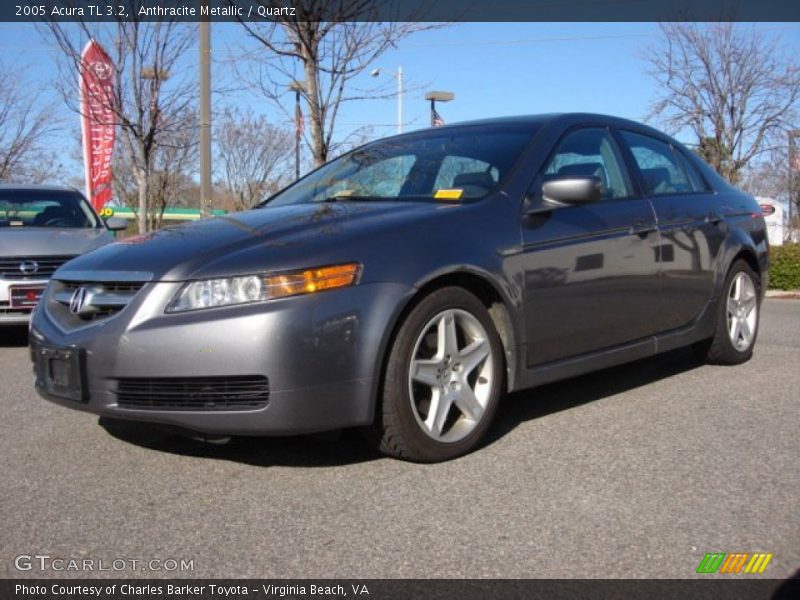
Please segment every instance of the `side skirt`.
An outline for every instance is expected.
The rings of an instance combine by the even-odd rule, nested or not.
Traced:
[[[577,376],[630,362],[693,344],[713,335],[716,317],[717,298],[708,303],[701,314],[691,323],[681,328],[658,335],[649,337],[619,346],[612,347],[575,357],[560,360],[530,368],[522,368],[515,390],[525,389]]]

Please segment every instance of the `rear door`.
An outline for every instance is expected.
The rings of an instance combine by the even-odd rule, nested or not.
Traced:
[[[659,245],[654,213],[648,200],[637,196],[616,142],[609,130],[603,127],[584,127],[571,130],[562,136],[531,189],[531,204],[538,211],[522,217],[523,254],[525,273],[525,307],[528,347],[527,366],[533,366],[630,342],[655,333],[654,319],[661,303],[656,252]],[[606,188],[605,196],[597,202],[578,205],[566,205],[542,211],[541,184],[548,177],[591,175],[600,177]]]
[[[719,250],[724,240],[725,223],[723,215],[717,214],[715,196],[701,176],[683,154],[682,150],[663,140],[638,132],[621,130],[620,134],[624,148],[633,164],[631,169],[639,179],[643,192],[655,209],[661,240],[657,255],[662,275],[662,297],[659,315],[660,330],[665,331],[675,329],[690,324],[705,308],[713,292],[714,270]]]

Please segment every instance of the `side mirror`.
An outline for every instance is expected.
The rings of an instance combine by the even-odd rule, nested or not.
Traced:
[[[605,190],[600,178],[596,176],[582,176],[580,177],[572,177],[553,179],[545,182],[542,186],[542,196],[545,201],[553,201],[566,204],[583,204],[597,201],[602,198]]]
[[[113,231],[122,231],[127,229],[128,223],[127,219],[113,216],[105,219],[105,223],[108,228]]]

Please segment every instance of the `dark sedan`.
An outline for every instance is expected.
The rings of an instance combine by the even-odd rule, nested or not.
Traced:
[[[70,262],[56,272],[32,321],[31,348],[39,394],[59,404],[113,418],[163,423],[211,436],[301,433],[360,426],[385,454],[417,461],[442,461],[473,450],[489,428],[501,394],[691,345],[709,362],[737,364],[751,357],[758,329],[760,302],[767,283],[767,244],[764,220],[754,199],[731,186],[681,144],[651,128],[623,119],[587,114],[569,114],[485,120],[416,132],[371,143],[332,161],[249,212],[203,221],[110,245]]]

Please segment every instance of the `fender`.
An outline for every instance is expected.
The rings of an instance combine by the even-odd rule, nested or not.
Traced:
[[[740,225],[736,227],[729,227],[716,263],[712,301],[718,300],[722,296],[725,278],[731,266],[736,258],[743,254],[747,255],[758,268],[759,275],[762,281],[762,293],[765,292],[768,273],[768,248],[763,224],[758,228],[758,220],[750,216],[740,216],[735,219]],[[747,226],[746,220],[751,220],[752,225]],[[763,239],[757,240],[758,236]]]
[[[486,270],[474,265],[464,265],[459,268],[442,268],[429,272],[414,284],[397,304],[395,310],[389,318],[385,332],[377,350],[380,360],[376,362],[373,378],[372,401],[372,415],[374,415],[387,355],[392,342],[406,314],[411,310],[426,288],[434,287],[437,282],[465,275],[478,278],[485,284],[489,286],[500,299],[503,306],[505,315],[489,311],[493,319],[507,319],[504,332],[499,332],[505,348],[507,365],[506,366],[508,391],[514,391],[519,381],[519,360],[521,343],[516,334],[522,330],[521,291],[508,282],[502,285]],[[512,295],[519,300],[512,300]]]

